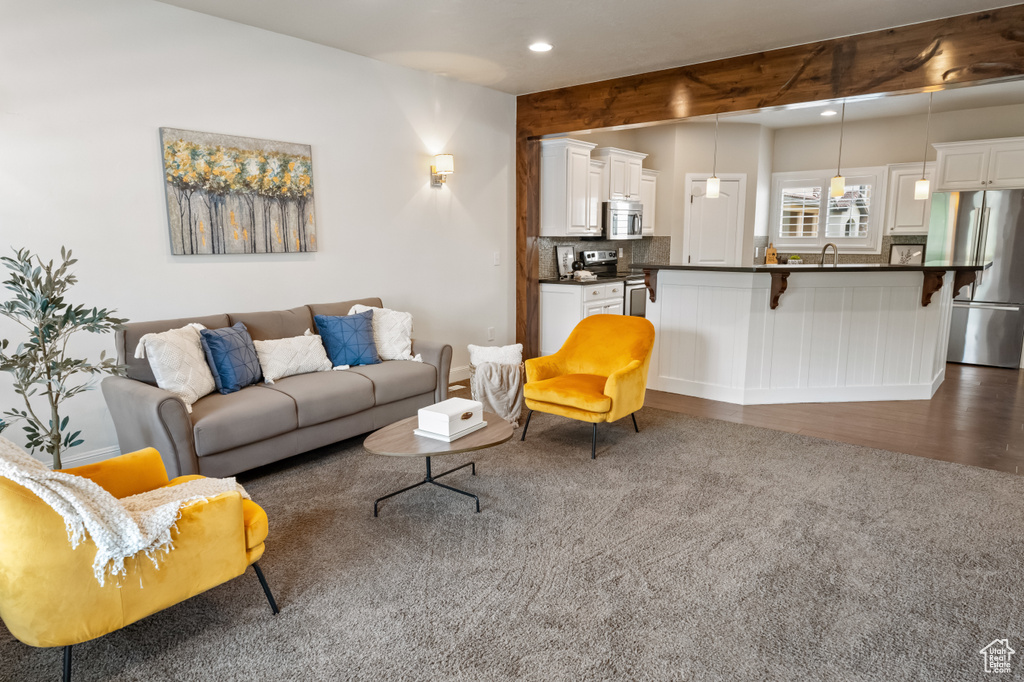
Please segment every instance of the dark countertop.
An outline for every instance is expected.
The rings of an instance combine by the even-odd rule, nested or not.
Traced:
[[[979,271],[991,267],[991,263],[980,265],[934,261],[918,265],[866,264],[839,264],[838,266],[813,264],[789,265],[719,266],[685,265],[633,264],[632,268],[636,269],[698,271],[712,271],[746,273],[761,273],[784,272],[795,273],[864,272],[923,271],[928,270]]]
[[[539,284],[558,284],[582,286],[616,283],[622,283],[629,279],[642,279],[643,275],[642,271],[638,271],[633,274],[621,274],[615,277],[602,277],[595,280],[585,281],[578,281],[570,279],[566,280],[560,280],[557,278],[544,278],[539,280]]]

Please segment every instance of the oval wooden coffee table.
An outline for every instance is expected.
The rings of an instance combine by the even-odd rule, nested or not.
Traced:
[[[473,498],[476,502],[476,512],[480,511],[478,496],[471,493],[437,482],[437,479],[470,466],[472,475],[475,475],[475,462],[470,462],[435,476],[431,472],[431,457],[468,452],[496,446],[511,439],[513,432],[512,425],[494,413],[483,412],[483,420],[488,423],[486,427],[462,437],[450,443],[413,434],[414,429],[418,428],[418,415],[408,418],[385,427],[368,436],[364,442],[364,448],[372,454],[401,457],[415,457],[422,456],[426,458],[426,477],[420,482],[379,498],[374,502],[374,517],[378,516],[378,506],[381,501],[426,484],[431,484]]]

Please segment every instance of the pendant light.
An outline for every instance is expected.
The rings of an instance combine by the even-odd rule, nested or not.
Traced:
[[[717,176],[717,151],[718,137],[719,115],[716,113],[715,126],[715,143],[714,150],[713,173],[711,177],[707,179],[705,197],[714,199],[720,197],[720,180]]]
[[[930,183],[926,176],[926,165],[930,132],[930,118],[931,114],[933,93],[929,93],[928,112],[926,122],[926,133],[924,151],[922,157],[922,178],[915,183],[915,191],[914,196],[915,200],[927,200],[930,196]]]
[[[842,197],[845,193],[845,179],[841,174],[841,158],[845,116],[845,100],[842,106],[840,138],[839,141],[839,154],[837,162],[837,175],[831,179],[830,197]]]

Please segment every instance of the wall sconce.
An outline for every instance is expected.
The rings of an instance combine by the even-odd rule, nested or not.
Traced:
[[[441,187],[446,181],[448,175],[454,173],[454,160],[453,155],[447,154],[439,154],[434,157],[434,164],[430,166],[431,180],[431,185],[435,187]]]

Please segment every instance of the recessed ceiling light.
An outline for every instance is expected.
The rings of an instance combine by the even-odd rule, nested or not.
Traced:
[[[548,43],[544,42],[535,42],[529,46],[529,50],[536,52],[546,52],[552,50],[552,45]]]
[[[827,110],[823,111],[822,111],[820,115],[823,116],[828,117],[837,115],[838,112],[834,110],[830,109]]]

